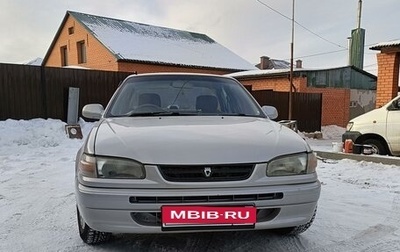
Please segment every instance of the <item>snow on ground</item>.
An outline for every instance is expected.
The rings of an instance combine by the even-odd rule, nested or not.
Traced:
[[[305,233],[297,237],[280,237],[265,231],[186,234],[144,235],[118,235],[109,243],[95,247],[84,244],[79,237],[75,218],[74,177],[74,161],[76,152],[84,140],[68,139],[64,132],[64,123],[58,120],[35,119],[27,121],[8,120],[0,122],[0,251],[190,251],[368,251],[400,251],[400,167],[347,160],[334,161],[326,160],[319,162],[318,169],[322,189],[317,216],[313,226]],[[315,150],[332,150],[332,141],[340,141],[340,136],[345,129],[332,126],[322,128],[324,140],[306,139]],[[82,122],[83,130],[85,136],[93,124]]]
[[[329,126],[323,126],[321,130],[321,131],[323,138],[321,139],[306,139],[309,144],[313,147],[313,149],[321,151],[332,151],[333,149],[333,143],[342,142],[341,138],[343,133],[345,132],[345,128],[340,127],[335,125],[331,125]],[[302,135],[302,133],[299,134]]]

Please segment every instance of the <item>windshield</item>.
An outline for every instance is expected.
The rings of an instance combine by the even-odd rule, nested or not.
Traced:
[[[147,75],[129,77],[118,90],[110,103],[106,113],[106,117],[135,116],[170,115],[235,115],[265,117],[258,105],[241,85],[234,80],[226,78],[210,76],[188,75]]]

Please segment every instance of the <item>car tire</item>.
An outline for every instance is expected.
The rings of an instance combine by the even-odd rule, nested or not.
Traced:
[[[313,215],[309,221],[305,224],[293,227],[283,228],[278,229],[274,229],[273,232],[280,235],[284,235],[293,236],[298,235],[306,231],[312,224],[315,218],[317,210],[317,208],[315,208]]]
[[[372,146],[373,152],[373,154],[386,155],[388,154],[387,149],[386,149],[384,144],[379,140],[375,139],[368,139],[362,142],[363,145],[368,145]]]
[[[111,237],[111,233],[106,232],[102,232],[95,230],[88,226],[86,222],[85,222],[80,214],[78,207],[77,210],[77,216],[78,224],[79,234],[82,240],[86,243],[92,245],[94,245],[108,241]]]

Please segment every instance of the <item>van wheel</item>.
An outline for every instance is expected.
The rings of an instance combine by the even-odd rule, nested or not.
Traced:
[[[388,153],[385,147],[385,146],[380,140],[374,139],[368,139],[362,142],[363,145],[368,145],[372,146],[372,150],[373,154],[385,155],[389,154]]]
[[[81,215],[80,214],[78,207],[77,209],[77,215],[79,234],[80,236],[83,241],[88,244],[93,245],[101,243],[108,241],[111,237],[111,233],[97,231],[88,226]]]
[[[283,228],[271,230],[275,233],[281,235],[287,235],[292,236],[300,234],[306,231],[312,224],[315,218],[317,210],[317,208],[315,208],[312,218],[305,224],[293,227]]]

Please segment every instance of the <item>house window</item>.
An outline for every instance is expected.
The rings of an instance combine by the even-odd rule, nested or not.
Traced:
[[[78,59],[78,64],[86,63],[87,59],[86,58],[86,50],[85,41],[80,41],[78,42],[77,43]]]
[[[61,58],[61,66],[67,66],[68,64],[68,55],[67,46],[63,46],[60,48]]]
[[[74,27],[69,27],[68,30],[68,34],[70,35],[74,34]]]

